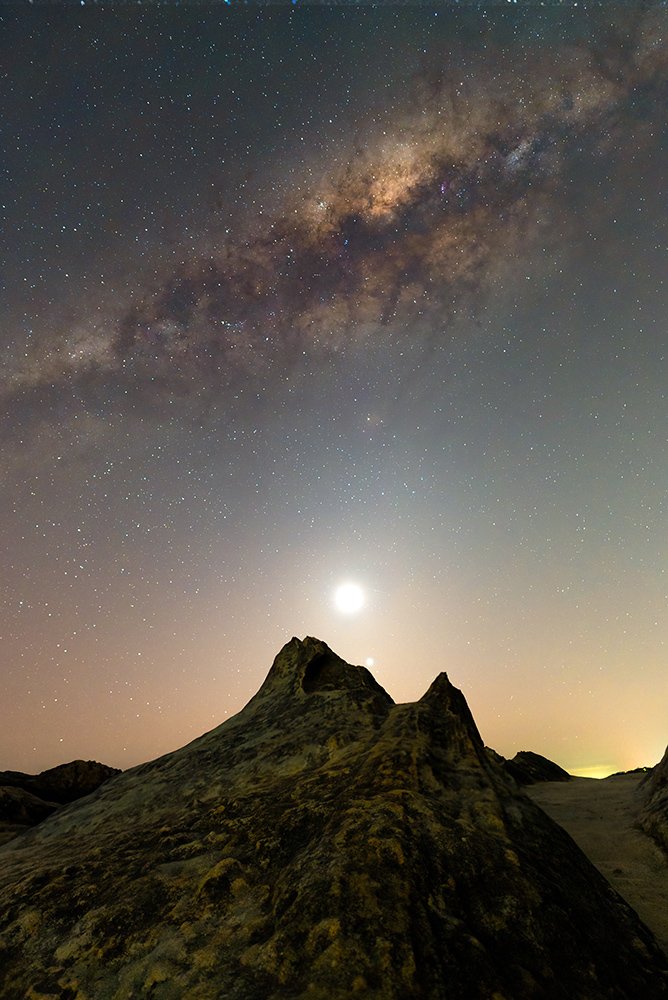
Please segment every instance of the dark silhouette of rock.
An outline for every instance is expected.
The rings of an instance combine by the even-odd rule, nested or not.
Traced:
[[[42,799],[21,788],[0,787],[0,820],[22,824],[29,826],[39,822],[58,808],[58,804],[46,802]]]
[[[0,844],[5,843],[32,826],[36,825],[63,805],[89,794],[111,777],[122,772],[118,769],[92,761],[77,760],[66,764],[60,765],[35,775],[14,771],[0,772]]]
[[[571,775],[551,760],[531,751],[520,751],[511,759],[505,760],[504,767],[520,785],[525,785],[545,781],[571,781]]]
[[[485,746],[485,751],[492,760],[506,771],[520,785],[526,785],[546,781],[566,781],[571,780],[571,775],[549,759],[530,751],[519,751],[513,759],[507,759],[491,748]]]
[[[52,768],[35,775],[14,771],[0,771],[0,787],[9,787],[20,788],[44,800],[63,804],[68,803],[89,794],[110,778],[120,773],[120,770],[94,761],[75,760]]]
[[[639,790],[643,803],[639,817],[639,822],[643,830],[653,838],[668,853],[668,747],[662,759],[651,771],[643,781]]]
[[[154,1000],[345,1000],[357,996],[374,1000],[604,1000],[657,1000],[668,996],[668,963],[648,930],[563,831],[533,804],[486,751],[463,696],[442,673],[417,703],[397,706],[366,669],[346,664],[320,640],[291,640],[278,655],[261,689],[241,713],[188,746],[120,775],[86,798],[63,809],[0,850],[0,997],[11,1000],[32,996],[104,1000],[146,996]]]

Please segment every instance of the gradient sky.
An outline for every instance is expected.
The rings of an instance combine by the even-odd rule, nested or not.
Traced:
[[[668,740],[666,252],[668,9],[644,4],[595,8],[528,6],[306,7],[302,6],[18,6],[0,9],[0,335],[1,339],[0,562],[0,768],[34,771],[79,757],[126,767],[177,748],[239,710],[258,688],[279,648],[292,636],[316,635],[351,662],[366,663],[396,701],[416,700],[442,669],[464,692],[486,743],[507,757],[524,748],[596,774],[657,762]],[[354,615],[336,609],[332,591],[343,580],[363,586],[367,603]]]

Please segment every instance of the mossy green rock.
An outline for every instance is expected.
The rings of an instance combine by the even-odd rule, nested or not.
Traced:
[[[526,998],[658,998],[668,996],[666,960],[647,929],[561,830],[528,800],[485,749],[463,697],[442,673],[418,703],[397,706],[364,668],[348,665],[318,639],[291,640],[277,657],[262,688],[241,713],[187,747],[113,778],[89,797],[62,810],[0,850],[0,998],[59,998],[63,1000],[302,1000],[522,1000]]]

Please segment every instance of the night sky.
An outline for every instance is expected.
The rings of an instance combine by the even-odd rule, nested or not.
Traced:
[[[506,756],[531,748],[570,769],[599,774],[658,761],[668,740],[667,296],[668,8],[637,3],[630,6],[308,7],[19,5],[0,8],[0,538],[0,768],[35,771],[80,757],[127,767],[178,747],[237,712],[258,688],[279,648],[292,636],[316,635],[351,662],[366,664],[396,701],[416,700],[442,669],[464,692],[486,743]],[[361,587],[365,604],[355,612],[337,607],[333,591],[344,581]]]

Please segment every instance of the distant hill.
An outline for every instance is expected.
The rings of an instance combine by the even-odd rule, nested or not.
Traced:
[[[118,769],[92,761],[75,760],[52,768],[35,775],[16,771],[0,771],[0,844],[4,843],[30,827],[40,822],[63,805],[90,794],[111,777],[122,772]]]
[[[531,751],[520,751],[511,759],[504,758],[488,747],[488,753],[492,754],[505,770],[509,774],[522,786],[544,781],[570,781],[572,776],[558,765],[547,758]]]

